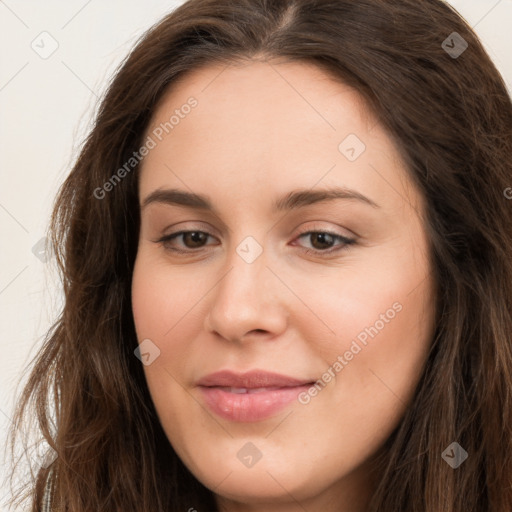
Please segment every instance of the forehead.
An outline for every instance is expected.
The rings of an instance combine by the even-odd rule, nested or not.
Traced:
[[[184,73],[163,96],[154,112],[150,126],[156,126],[169,120],[172,113],[184,105],[191,96],[197,99],[199,108],[194,109],[194,132],[202,128],[222,128],[224,133],[231,131],[239,136],[239,122],[245,126],[244,132],[253,135],[258,132],[264,135],[278,135],[277,139],[281,145],[294,136],[316,129],[320,135],[331,135],[336,139],[349,123],[355,131],[363,132],[376,122],[361,96],[353,89],[311,63],[307,62],[243,61],[227,65],[215,63]],[[173,127],[173,133],[186,132],[190,123],[182,123]],[[271,129],[287,125],[287,133],[274,134]]]
[[[156,145],[144,159],[141,169],[140,196],[159,186],[184,184],[189,188],[213,191],[226,185],[233,192],[257,190],[264,196],[273,188],[278,195],[293,186],[312,187],[321,180],[321,185],[342,185],[365,190],[366,195],[377,197],[382,195],[385,182],[393,189],[403,189],[406,178],[399,154],[392,142],[376,121],[358,92],[337,80],[320,68],[305,62],[256,62],[213,64],[185,73],[162,97],[149,124],[146,135],[155,138]],[[188,108],[192,97],[196,105]]]

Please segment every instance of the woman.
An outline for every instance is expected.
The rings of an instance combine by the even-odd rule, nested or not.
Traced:
[[[510,337],[512,330],[512,208],[507,192],[512,182],[512,105],[504,82],[469,26],[450,7],[438,0],[349,1],[189,0],[147,32],[116,74],[78,161],[58,195],[50,232],[63,276],[65,307],[42,349],[18,408],[17,426],[35,403],[41,432],[56,457],[39,471],[31,497],[33,510],[46,510],[357,511],[504,511],[512,508],[512,355]]]

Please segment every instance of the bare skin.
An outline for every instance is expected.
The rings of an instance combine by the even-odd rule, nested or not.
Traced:
[[[311,64],[255,61],[231,66],[213,65],[191,72],[168,92],[158,106],[146,135],[150,135],[192,96],[198,103],[160,140],[145,158],[140,173],[141,230],[132,288],[133,310],[139,343],[148,338],[161,352],[144,369],[153,402],[171,445],[193,474],[214,493],[220,510],[231,512],[276,512],[309,511],[364,512],[375,484],[370,473],[372,458],[400,422],[417,385],[431,341],[433,329],[434,295],[425,230],[420,216],[426,205],[413,185],[390,138],[366,110],[358,94]],[[242,423],[220,417],[206,405],[196,381],[223,368],[241,372],[258,369],[323,383],[316,390],[304,394],[268,419]],[[287,210],[273,211],[273,202],[297,189],[319,191],[341,186],[367,198],[349,197],[321,201]],[[155,200],[143,205],[154,190],[171,188],[208,196],[214,211]],[[262,458],[248,468],[238,452],[244,447]],[[185,230],[204,234],[179,235],[162,243],[158,239]],[[246,255],[258,256],[248,263]]]

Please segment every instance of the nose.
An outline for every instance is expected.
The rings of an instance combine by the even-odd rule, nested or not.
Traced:
[[[227,263],[227,267],[210,293],[210,307],[205,319],[205,329],[227,340],[238,343],[243,343],[252,340],[270,340],[285,331],[288,321],[286,288],[268,265],[267,253],[263,251],[254,261],[248,262],[234,250]]]

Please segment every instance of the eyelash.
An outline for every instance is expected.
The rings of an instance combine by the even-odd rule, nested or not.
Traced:
[[[355,244],[356,240],[328,231],[310,231],[312,230],[301,233],[296,238],[301,238],[308,235],[319,234],[326,234],[343,243],[341,247],[324,250],[302,248],[303,252],[314,255],[325,255],[348,250],[349,246]],[[163,243],[166,249],[179,254],[193,254],[203,248],[185,250],[169,247],[166,243],[182,235],[190,233],[202,233],[213,238],[213,235],[201,230],[184,230],[163,237],[155,241],[157,243]]]

